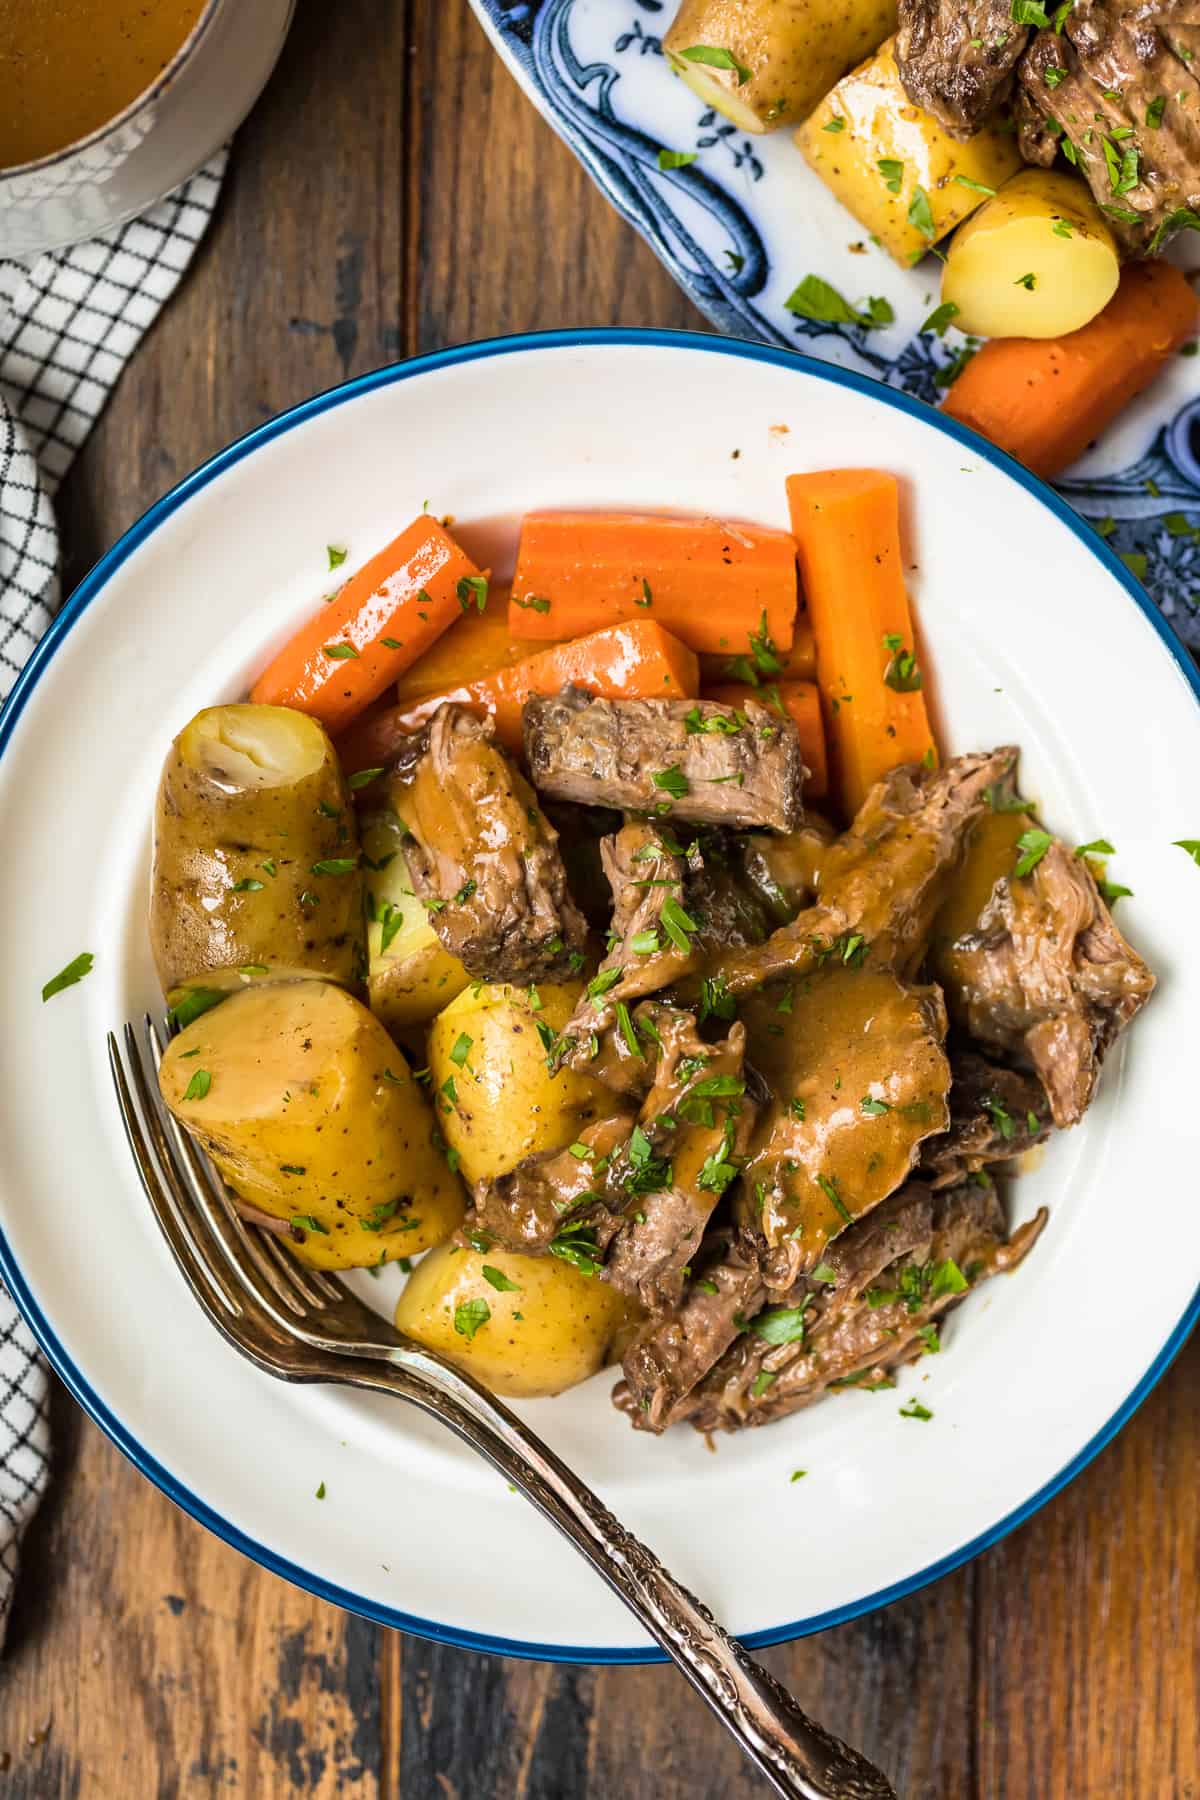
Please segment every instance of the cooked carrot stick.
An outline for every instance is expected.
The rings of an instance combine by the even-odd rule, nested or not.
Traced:
[[[828,770],[819,691],[814,682],[781,682],[756,685],[738,683],[727,683],[701,688],[701,698],[734,708],[743,707],[748,699],[791,719],[797,727],[804,761],[810,772],[804,786],[805,797],[821,799],[828,793]]]
[[[806,611],[800,611],[795,619],[793,640],[790,649],[782,649],[777,644],[764,660],[775,665],[768,670],[760,666],[761,656],[757,659],[747,647],[736,652],[717,655],[702,653],[699,660],[702,690],[710,686],[748,680],[752,674],[754,681],[814,682],[816,678],[816,652],[812,626]]]
[[[486,580],[436,519],[423,515],[353,575],[335,596],[300,628],[256,681],[250,696],[254,702],[290,706],[318,718],[332,734],[341,730],[423,653],[468,608],[486,604]]]
[[[561,640],[648,615],[695,650],[732,655],[746,651],[757,633],[785,650],[792,645],[796,606],[795,549],[788,532],[714,519],[616,513],[533,512],[524,517],[508,619],[513,637]]]
[[[848,818],[857,811],[870,786],[891,768],[907,762],[932,761],[936,754],[925,704],[902,568],[896,480],[880,470],[851,469],[790,476],[786,482],[803,586],[814,631],[832,789]]]
[[[1139,262],[1126,266],[1114,297],[1090,323],[1059,340],[994,339],[983,346],[950,388],[942,410],[1012,454],[1034,473],[1049,479],[1077,460],[1136,394],[1149,385],[1171,356],[1200,327],[1200,309],[1190,284],[1179,270],[1164,262]]]
[[[420,728],[443,703],[454,702],[495,719],[498,739],[515,754],[522,748],[522,708],[531,694],[549,695],[572,683],[604,698],[693,698],[698,693],[698,669],[695,654],[654,621],[641,620],[619,625],[556,646],[478,680],[428,696],[377,714],[338,742],[337,749],[347,774],[388,763],[404,738]]]
[[[401,704],[457,684],[468,683],[530,656],[530,644],[512,639],[507,624],[508,590],[492,583],[486,608],[481,614],[474,605],[459,617],[413,665],[403,672],[396,683],[395,700]]]

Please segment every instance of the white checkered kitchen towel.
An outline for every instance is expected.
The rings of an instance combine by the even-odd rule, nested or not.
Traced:
[[[55,492],[129,358],[183,274],[214,210],[226,161],[224,151],[182,187],[139,219],[110,234],[66,250],[20,261],[0,259],[0,706],[6,700],[20,669],[56,612],[60,597],[57,534],[52,504]],[[0,1285],[0,1645],[10,1607],[21,1535],[38,1504],[49,1474],[47,1375],[27,1327]]]

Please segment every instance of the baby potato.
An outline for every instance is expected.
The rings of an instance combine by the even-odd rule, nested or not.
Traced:
[[[1056,338],[1081,328],[1100,312],[1116,292],[1120,270],[1116,241],[1082,180],[1054,170],[1029,168],[1014,176],[957,231],[949,249],[942,279],[942,299],[957,306],[956,326],[967,333],[999,337]]]
[[[482,1252],[444,1244],[422,1260],[406,1283],[394,1316],[398,1329],[468,1370],[496,1394],[521,1398],[554,1395],[589,1378],[603,1366],[611,1344],[625,1323],[627,1303],[610,1285],[552,1257],[534,1258],[491,1249]]]
[[[901,84],[891,40],[836,85],[796,133],[796,142],[809,163],[857,220],[905,268],[915,262],[1022,166],[1015,138],[989,125],[963,143],[951,138],[933,118],[910,101]]]
[[[334,750],[319,723],[288,708],[239,704],[205,709],[184,728],[167,755],[158,793],[150,918],[151,943],[162,987],[174,1001],[180,984],[233,987],[267,975],[318,974],[354,986],[365,972],[361,882],[354,817]]]
[[[684,0],[662,43],[672,65],[705,105],[714,107],[746,132],[763,133],[800,120],[843,73],[897,28],[897,0]],[[693,53],[698,49],[706,53],[699,61]]]
[[[441,946],[426,908],[413,892],[404,850],[406,829],[393,812],[371,814],[361,824],[360,835],[365,858],[369,1003],[373,1012],[393,1031],[426,1022],[468,985],[470,977],[460,961]]]
[[[495,1179],[533,1152],[563,1148],[577,1138],[582,1127],[617,1110],[617,1098],[610,1089],[565,1069],[552,1076],[546,1066],[547,1042],[565,1026],[583,989],[581,982],[541,985],[524,989],[501,984],[469,986],[435,1019],[428,1038],[431,1085],[446,1140],[459,1155],[462,1174],[470,1182]]]
[[[436,1144],[437,1126],[427,1100],[382,1025],[347,991],[328,981],[257,982],[205,1013],[169,1042],[158,1074],[163,1099],[178,1121],[199,1141],[234,1192],[261,1211],[291,1224],[291,1246],[301,1260],[324,1269],[376,1265],[424,1250],[453,1232],[464,1214],[463,1188]]]

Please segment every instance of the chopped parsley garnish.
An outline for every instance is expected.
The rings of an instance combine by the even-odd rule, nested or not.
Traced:
[[[933,1419],[934,1413],[914,1398],[908,1406],[899,1408],[899,1416],[924,1421]],[[1015,5],[1019,0],[1014,0]]]
[[[455,1042],[449,1054],[449,1058],[457,1067],[462,1068],[466,1065],[467,1059],[473,1044],[473,1038],[465,1033],[460,1033]]]
[[[1034,291],[1036,287],[1036,275],[1032,272],[1028,272],[1015,279],[1013,285],[1020,285],[1028,291]]]
[[[929,197],[925,189],[918,185],[914,189],[907,215],[908,222],[931,244],[935,236],[935,230]]]
[[[364,787],[385,772],[382,767],[363,769],[350,775],[348,779],[348,787],[352,790],[357,790]]]
[[[91,970],[94,964],[94,953],[85,952],[76,957],[41,988],[43,1004],[59,993],[81,981]],[[190,1016],[194,1017],[207,1008],[201,1004]],[[176,1022],[187,1023],[189,1020],[179,1020],[176,1015],[180,1009],[173,1009],[172,1017],[176,1017]],[[212,990],[191,990],[193,995]],[[206,1003],[210,1005],[217,1003],[214,999]],[[215,998],[225,998],[222,993]]]
[[[719,976],[702,979],[698,1022],[702,1023],[709,1017],[731,1020],[736,1017],[736,997],[730,992],[725,977]]]
[[[206,1097],[211,1089],[212,1077],[210,1070],[198,1069],[193,1073],[183,1096],[185,1100],[200,1100]]]
[[[751,79],[752,71],[727,48],[703,45],[695,45],[676,53],[681,60],[733,72],[737,79],[737,85],[741,86]]]
[[[697,154],[693,152],[686,152],[674,151],[663,148],[658,151],[657,161],[659,169],[664,172],[687,166],[697,160]]]
[[[1173,847],[1182,848],[1199,867],[1200,865],[1200,839],[1173,840]]]
[[[547,614],[551,609],[551,603],[549,599],[541,596],[531,594],[523,598],[514,594],[512,598],[514,604],[520,608],[534,611],[540,614]]]
[[[939,1333],[936,1325],[930,1323],[918,1328],[917,1335],[924,1347],[924,1354],[937,1354],[941,1348]]]
[[[323,646],[325,656],[335,660],[358,659],[359,653],[355,647],[346,641],[334,644]]]
[[[807,1475],[807,1471],[802,1469],[795,1469],[792,1473],[789,1479],[790,1483],[794,1483]]]
[[[461,576],[456,585],[456,596],[464,613],[468,612],[473,601],[478,612],[483,613],[486,609],[488,598],[488,582],[486,577],[482,575]]]
[[[821,128],[824,132],[832,134],[840,133],[845,130],[845,119],[839,115],[835,115]]]
[[[921,333],[931,332],[939,337],[943,336],[945,331],[961,309],[952,301],[946,301],[937,306],[928,316],[919,329]]]
[[[741,1096],[745,1091],[745,1083],[743,1079],[729,1074],[719,1074],[701,1079],[690,1091],[692,1097],[711,1098]]]
[[[336,876],[342,876],[355,872],[358,867],[358,857],[342,857],[336,858],[321,859],[310,866],[311,872],[319,875]]]
[[[266,884],[253,877],[245,877],[233,885],[231,892],[236,893],[261,891]]]
[[[1053,841],[1050,834],[1038,827],[1023,832],[1017,840],[1017,847],[1021,854],[1015,866],[1015,874],[1019,877],[1027,877],[1045,856]]]
[[[341,566],[347,559],[348,552],[346,548],[327,544],[328,568],[331,571]]]
[[[879,1117],[891,1112],[890,1104],[869,1095],[864,1095],[860,1102],[860,1109],[863,1114],[870,1117]]]
[[[631,1054],[636,1058],[644,1061],[644,1053],[639,1043],[628,1005],[625,1001],[617,1001],[615,1009],[617,1023],[621,1036]]]
[[[170,1010],[168,1016],[171,1023],[181,1030],[207,1011],[227,998],[227,991],[201,987],[187,989],[182,997]],[[56,983],[66,986],[80,979],[89,971],[83,967],[76,973],[72,973],[83,960],[82,956],[61,973],[70,976],[70,981],[63,981],[61,975],[43,989],[43,1001],[60,990]],[[90,969],[92,958],[88,956],[87,963]]]
[[[690,936],[698,930],[698,925],[673,896],[669,896],[664,900],[660,915],[661,922],[664,930],[676,948],[687,954],[690,949]]]
[[[306,1172],[306,1167],[301,1165],[281,1164],[279,1169],[283,1173],[292,1175],[303,1176]]]
[[[974,180],[962,174],[956,174],[953,178],[956,184],[987,197],[994,197],[997,192],[995,188]]]
[[[617,984],[624,972],[623,967],[615,967],[600,971],[587,985],[586,994],[588,998],[594,1001],[600,998]]]
[[[816,1179],[822,1191],[846,1224],[853,1224],[853,1216],[846,1206],[837,1188],[836,1180],[828,1177],[823,1174],[819,1174]]]
[[[675,799],[681,798],[689,792],[690,783],[678,764],[674,764],[666,769],[652,772],[652,782],[654,787],[670,794]]]
[[[899,633],[886,633],[883,638],[883,648],[890,653],[890,659],[885,667],[883,675],[884,683],[895,691],[903,693],[920,691],[923,684],[923,677],[914,653],[904,648]]]
[[[1083,857],[1091,855],[1100,855],[1104,856],[1116,854],[1115,847],[1107,839],[1099,838],[1077,847],[1074,853],[1077,857]]]
[[[629,947],[637,955],[648,955],[657,951],[660,947],[660,942],[657,931],[651,927],[636,933],[630,940]]]
[[[1145,124],[1147,128],[1156,130],[1161,127],[1166,103],[1166,97],[1161,95],[1150,102],[1145,112]]]
[[[731,714],[718,712],[706,718],[701,712],[699,704],[695,704],[684,717],[684,724],[688,735],[706,733],[711,734],[734,735],[747,723],[745,715],[736,711]]]
[[[1043,71],[1043,77],[1048,88],[1053,91],[1067,79],[1067,70],[1060,65],[1050,65]]]
[[[497,1292],[518,1292],[522,1291],[519,1285],[511,1280],[504,1272],[491,1265],[482,1265],[481,1272],[483,1277]]]
[[[980,1103],[992,1119],[993,1124],[1003,1140],[1008,1141],[1014,1137],[1016,1128],[1013,1118],[998,1100],[986,1097]]]
[[[767,1307],[750,1322],[749,1330],[770,1345],[774,1346],[803,1341],[805,1328],[804,1319],[807,1303],[807,1299],[799,1307]]]
[[[1011,17],[1016,24],[1029,25],[1044,29],[1049,28],[1050,19],[1041,0],[1012,0],[1011,9]]]
[[[865,311],[852,306],[839,291],[819,276],[810,273],[804,278],[785,302],[785,307],[795,315],[819,322],[855,324],[867,329],[891,323],[894,316],[892,308],[884,301],[872,298]]]
[[[599,1274],[601,1266],[597,1259],[596,1233],[591,1227],[568,1227],[552,1239],[548,1247],[550,1254],[573,1265],[585,1275],[593,1277]]]
[[[739,1173],[736,1163],[730,1160],[734,1136],[733,1124],[727,1121],[721,1145],[706,1157],[697,1178],[697,1188],[722,1194]]]
[[[776,1371],[761,1370],[756,1376],[750,1390],[752,1398],[758,1398],[770,1388],[779,1377]]]
[[[794,1118],[802,1122],[806,1119],[806,1105],[804,1099],[798,1096],[794,1096],[790,1102],[790,1110]]]
[[[823,1261],[816,1266],[811,1272],[810,1279],[821,1282],[827,1285],[836,1285],[837,1278],[836,1271],[827,1263]]]
[[[895,196],[900,193],[904,175],[904,164],[902,160],[891,158],[879,158],[876,165],[884,180],[887,190]]]
[[[295,1230],[317,1235],[329,1235],[327,1228],[311,1215],[297,1215],[292,1216],[289,1221],[290,1226]]]
[[[388,1201],[381,1202],[361,1218],[362,1225],[368,1232],[377,1233],[395,1215],[401,1204],[400,1198],[396,1197]]]
[[[396,650],[403,647],[402,641],[391,637],[382,637],[379,642],[385,647],[390,650]]]
[[[479,1329],[491,1319],[491,1309],[485,1299],[474,1298],[456,1306],[453,1317],[453,1326],[456,1333],[464,1337],[468,1343],[472,1342]]]
[[[327,1490],[325,1481],[322,1480],[315,1491],[315,1497],[319,1500],[325,1500]],[[334,553],[331,548],[330,552],[331,558]]]
[[[929,1293],[931,1299],[936,1299],[944,1295],[958,1294],[966,1290],[969,1284],[954,1259],[949,1258],[928,1271]]]
[[[380,954],[386,954],[392,942],[403,924],[403,911],[389,902],[384,905],[379,915],[381,930]]]

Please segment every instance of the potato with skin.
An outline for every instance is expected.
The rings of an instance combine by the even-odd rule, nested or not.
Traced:
[[[965,332],[991,337],[1056,338],[1082,328],[1103,309],[1116,291],[1121,269],[1114,237],[1083,181],[1058,171],[1031,167],[1014,176],[957,231],[949,249],[942,279],[942,300],[958,307],[955,325]]]
[[[413,891],[404,849],[407,830],[393,812],[368,815],[359,825],[365,865],[369,1005],[389,1029],[399,1031],[430,1020],[468,985],[471,979],[460,960],[444,949],[431,923],[429,911]]]
[[[371,1266],[426,1250],[455,1230],[465,1212],[462,1184],[446,1163],[430,1104],[383,1027],[354,996],[330,981],[305,980],[256,983],[208,1011],[176,1036],[164,1052],[159,1079],[164,1101],[177,1119],[202,1145],[232,1190],[252,1207],[291,1226],[289,1245],[301,1260],[323,1269]]]
[[[911,102],[901,84],[890,38],[877,52],[838,83],[795,134],[806,160],[858,222],[905,268],[920,260],[932,245],[952,230],[1022,166],[1015,138],[990,124],[963,143],[950,137],[932,117]]]
[[[150,920],[151,943],[161,984],[171,998],[185,982],[226,989],[269,975],[317,974],[356,987],[365,973],[361,877],[354,815],[334,750],[319,723],[291,709],[244,704],[209,708],[196,715],[172,745],[165,762],[157,800]]]
[[[500,984],[476,984],[466,990],[435,1019],[429,1038],[430,1086],[447,1143],[459,1154],[461,1172],[468,1183],[494,1179],[534,1152],[563,1148],[575,1140],[584,1126],[618,1111],[618,1097],[608,1087],[564,1069],[551,1076],[546,1065],[547,1042],[565,1027],[583,990],[581,982],[561,984],[542,983],[527,989]]]
[[[394,1316],[398,1329],[467,1370],[496,1394],[524,1398],[557,1394],[589,1378],[603,1366],[627,1322],[628,1302],[606,1283],[552,1257],[526,1257],[495,1249],[481,1251],[445,1244],[423,1259],[406,1283]]]
[[[672,66],[705,105],[715,108],[748,133],[764,133],[802,120],[841,75],[897,28],[897,0],[685,0],[663,42]]]

